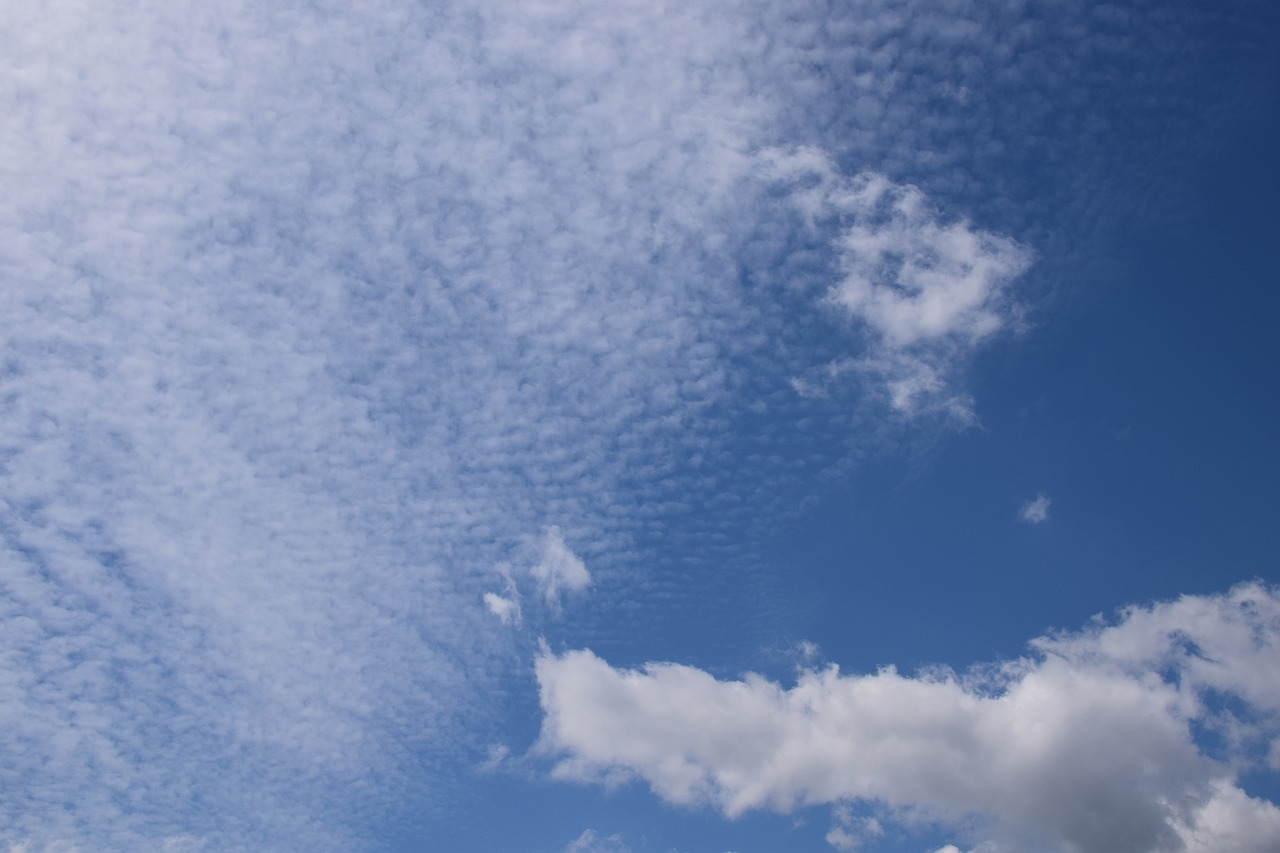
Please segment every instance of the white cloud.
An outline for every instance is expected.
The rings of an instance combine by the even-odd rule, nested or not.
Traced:
[[[841,314],[860,323],[868,331],[867,353],[838,365],[833,373],[856,371],[873,376],[886,388],[891,406],[900,412],[946,411],[968,420],[972,413],[965,397],[954,388],[953,376],[982,341],[1012,324],[1017,313],[1009,288],[1031,265],[1031,251],[1009,238],[973,227],[967,220],[945,220],[918,188],[894,183],[883,175],[864,171],[851,178],[843,176],[825,152],[809,148],[767,150],[759,156],[764,177],[792,187],[793,201],[811,227],[834,228],[840,279],[826,291],[825,301]],[[813,383],[791,380],[798,393],[813,396]]]
[[[75,834],[86,849],[148,849],[189,834],[218,849],[350,849],[393,792],[449,787],[458,752],[481,752],[500,713],[488,690],[510,664],[511,637],[492,616],[518,618],[520,598],[484,585],[525,533],[567,518],[600,549],[622,544],[640,524],[629,500],[677,488],[648,471],[655,454],[709,440],[695,414],[724,387],[722,361],[749,322],[726,249],[740,181],[772,111],[767,99],[745,97],[753,52],[729,6],[664,10],[645,3],[448,4],[439,8],[376,0],[357,11],[331,4],[285,7],[112,0],[98,4],[0,5],[0,32],[22,34],[0,56],[0,92],[11,120],[0,124],[3,385],[0,544],[0,763],[25,782],[0,799],[0,823],[36,846]],[[538,570],[548,600],[586,585],[585,563],[552,533]],[[412,743],[421,777],[360,796],[351,780],[400,771],[405,743]]]
[[[520,622],[520,611],[518,603],[514,600],[491,592],[484,592],[483,599],[490,612],[499,618],[502,622],[508,624]]]
[[[629,853],[630,849],[621,835],[617,834],[605,837],[600,836],[594,829],[587,829],[564,849],[564,853]]]
[[[785,812],[806,804],[862,800],[958,823],[974,815],[993,820],[1009,844],[1036,843],[1043,849],[1082,851],[1265,850],[1280,846],[1280,812],[1273,803],[1248,797],[1233,781],[1239,762],[1260,761],[1280,722],[1280,595],[1255,583],[1221,596],[1184,598],[1126,612],[1118,624],[1038,639],[1032,657],[970,676],[907,677],[890,668],[871,675],[842,675],[834,668],[806,672],[790,690],[751,674],[741,681],[720,681],[690,666],[651,663],[640,670],[616,670],[587,650],[541,656],[536,665],[545,717],[540,748],[559,756],[557,778],[604,781],[643,778],[665,801],[713,805],[731,817],[761,807]],[[1205,697],[1211,691],[1232,697],[1252,710],[1229,760],[1204,754],[1191,734],[1193,725],[1212,727],[1225,719]],[[838,843],[852,844],[857,835],[838,822]]]
[[[1049,497],[1040,493],[1036,498],[1025,503],[1019,510],[1019,518],[1028,524],[1037,525],[1048,520],[1051,501]]]
[[[502,595],[488,590],[483,594],[482,598],[488,610],[504,624],[518,624],[522,621],[523,615],[521,607],[521,595],[515,578],[512,574],[511,567],[506,563],[500,563],[497,568],[497,572],[504,581]]]
[[[883,827],[876,818],[855,815],[846,804],[833,809],[834,824],[825,837],[828,844],[841,851],[851,851],[859,849],[866,842],[884,834]]]
[[[990,94],[958,72],[951,53],[978,56],[995,42],[984,28],[961,39],[934,13],[904,18],[893,4],[862,6],[820,28],[785,4],[712,0],[676,5],[624,2],[273,4],[54,0],[0,5],[0,92],[8,120],[0,124],[2,386],[0,500],[0,764],[25,781],[0,799],[0,822],[38,849],[75,835],[83,849],[152,849],[168,839],[205,838],[210,849],[351,849],[369,838],[368,814],[418,813],[418,799],[391,803],[397,792],[452,786],[448,766],[474,766],[501,711],[490,701],[515,641],[493,616],[519,616],[520,596],[486,586],[524,534],[559,520],[598,573],[597,554],[622,553],[707,482],[667,461],[717,449],[723,424],[702,416],[733,387],[731,364],[782,357],[767,344],[785,323],[772,292],[744,293],[742,247],[761,233],[785,246],[793,233],[761,203],[755,151],[811,135],[813,113],[836,108],[822,63],[851,56],[858,127],[828,119],[825,141],[907,171],[908,161],[937,163],[920,93],[895,56],[926,56],[976,110]],[[937,349],[953,337],[961,353],[1007,313],[989,246],[935,216],[889,213],[861,221],[870,235],[938,252],[939,265],[896,272],[919,290],[833,291],[831,304],[883,338],[857,368],[883,378],[896,409],[965,408]],[[1059,66],[1009,26],[999,39],[1024,62],[1010,79],[1060,80]],[[830,174],[814,215],[839,214],[852,181]],[[750,514],[775,484],[759,461],[754,488],[733,491]],[[560,594],[583,576],[565,559],[546,572]],[[853,264],[892,266],[890,255],[840,250]],[[810,364],[804,348],[774,370],[789,377]],[[400,779],[405,743],[415,750],[415,779]],[[1044,44],[1071,56],[1081,43],[1055,37]],[[354,779],[394,779],[369,796]],[[929,236],[911,242],[901,223],[920,222]],[[936,183],[957,171],[930,167]]]
[[[583,561],[569,548],[559,527],[552,524],[546,531],[542,544],[541,557],[530,571],[547,603],[554,606],[558,604],[562,591],[581,592],[590,585],[591,577]]]

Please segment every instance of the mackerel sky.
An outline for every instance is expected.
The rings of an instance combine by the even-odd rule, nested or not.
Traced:
[[[439,851],[443,853],[1273,853],[1280,848],[1280,206],[1280,7],[1266,0],[808,0],[515,0],[9,1],[0,12],[0,851]]]

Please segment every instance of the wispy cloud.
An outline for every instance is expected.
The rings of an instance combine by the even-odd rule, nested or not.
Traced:
[[[713,805],[731,817],[761,807],[787,812],[801,805],[860,800],[960,824],[972,815],[992,821],[992,849],[1131,850],[1264,850],[1280,845],[1280,808],[1247,795],[1235,781],[1240,768],[1256,764],[1280,730],[1280,594],[1252,583],[1220,596],[1193,597],[1127,610],[1115,624],[1037,639],[1031,657],[960,676],[942,672],[911,678],[888,668],[872,675],[843,675],[834,668],[806,672],[790,690],[752,674],[741,681],[722,681],[689,666],[653,663],[640,670],[616,670],[587,650],[542,656],[536,665],[546,718],[540,746],[560,758],[554,773],[558,778],[601,781],[640,778],[671,803]],[[1195,729],[1230,731],[1225,755],[1208,755],[1192,733]],[[834,843],[851,850],[859,823],[847,814],[837,824]],[[1230,696],[1244,715],[1225,709],[1211,696]],[[876,834],[879,823],[865,825],[861,834]]]
[[[538,585],[540,591],[549,605],[558,606],[562,592],[581,592],[589,586],[592,578],[583,561],[567,546],[562,531],[558,526],[552,525],[546,530],[539,561],[530,570]]]
[[[1037,525],[1048,520],[1051,501],[1049,497],[1040,493],[1036,498],[1025,503],[1019,510],[1019,518],[1028,524]]]
[[[510,598],[490,592],[485,592],[482,597],[489,611],[505,623],[516,623],[520,621],[521,615],[518,601],[514,598]]]
[[[616,834],[605,837],[600,835],[594,829],[587,829],[564,849],[564,853],[629,853],[630,849],[621,835]]]

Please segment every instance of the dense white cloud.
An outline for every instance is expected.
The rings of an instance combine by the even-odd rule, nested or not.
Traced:
[[[801,805],[862,800],[944,821],[994,820],[992,842],[1084,853],[1124,851],[1266,851],[1280,846],[1280,808],[1247,795],[1233,781],[1239,768],[1258,761],[1280,726],[1280,594],[1254,583],[1220,596],[1188,596],[1176,601],[1127,610],[1117,623],[1035,640],[1031,657],[962,676],[939,672],[912,678],[889,668],[870,675],[843,675],[834,668],[805,672],[790,690],[752,674],[740,681],[721,681],[700,670],[678,664],[650,664],[639,670],[616,670],[587,650],[543,655],[536,664],[545,716],[540,748],[559,757],[557,778],[609,782],[641,778],[670,803],[714,805],[730,817],[760,807],[787,812]],[[1193,726],[1232,732],[1224,747],[1209,751],[1193,736]],[[833,843],[849,848],[858,840],[851,818],[833,829]],[[1215,696],[1229,696],[1247,710],[1243,715],[1219,708]]]

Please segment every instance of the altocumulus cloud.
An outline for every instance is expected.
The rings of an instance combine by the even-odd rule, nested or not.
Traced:
[[[356,10],[337,4],[64,3],[0,8],[6,121],[0,129],[3,363],[0,648],[4,671],[0,763],[25,781],[0,799],[0,820],[19,841],[130,850],[188,836],[216,847],[351,849],[370,813],[406,814],[446,797],[448,775],[484,745],[485,696],[512,654],[510,634],[487,611],[516,622],[520,600],[485,586],[528,533],[563,524],[535,563],[545,602],[585,585],[585,559],[626,550],[659,508],[690,491],[669,460],[716,444],[704,411],[727,393],[731,360],[762,351],[769,311],[744,297],[732,250],[759,215],[756,152],[786,134],[777,85],[813,46],[763,4],[727,2],[660,10],[648,3],[414,4],[377,0]],[[577,557],[564,542],[590,542],[596,552]],[[368,786],[371,772],[402,782]]]
[[[797,375],[820,364],[873,375],[899,410],[967,409],[956,366],[1012,318],[1009,282],[1029,257],[1019,245],[933,211],[916,190],[858,167],[843,173],[820,148],[848,138],[854,152],[899,177],[953,127],[922,119],[934,81],[997,45],[992,4],[952,3],[905,13],[896,3],[865,3],[818,27],[808,4],[728,0],[667,6],[644,2],[230,3],[57,1],[1,4],[0,286],[0,460],[0,765],[24,781],[0,798],[0,823],[17,843],[108,849],[355,849],[368,839],[373,816],[414,814],[447,797],[451,772],[483,753],[491,689],[515,654],[500,621],[521,618],[516,588],[490,589],[493,567],[512,560],[530,531],[548,531],[542,600],[581,586],[588,562],[597,576],[692,494],[714,490],[671,460],[722,450],[711,408],[737,392],[734,372]],[[860,323],[868,349],[837,362],[801,347],[770,349],[786,325],[772,290],[744,292],[738,250],[751,241],[787,247],[795,236],[780,207],[812,215],[814,242],[835,261],[799,301]],[[1061,80],[1054,56],[1028,47],[1022,30],[1005,42],[1011,80]],[[825,65],[837,60],[857,85],[855,126],[836,126]],[[982,142],[981,81],[962,79],[975,93],[964,135]],[[1054,51],[1091,47],[1057,37]]]
[[[1217,596],[1194,596],[1125,611],[1117,622],[1034,640],[1027,658],[961,675],[941,671],[911,678],[888,668],[868,675],[843,675],[835,668],[805,672],[789,690],[757,676],[724,682],[688,665],[650,664],[640,670],[616,670],[587,650],[542,655],[537,664],[545,720],[539,748],[561,757],[554,771],[559,778],[608,783],[643,778],[663,800],[683,805],[710,804],[732,817],[762,807],[784,812],[809,804],[863,801],[880,805],[886,813],[987,828],[984,850],[1138,851],[1263,853],[1280,847],[1280,808],[1239,788],[1237,772],[1264,757],[1280,732],[1280,593],[1257,583]],[[831,842],[846,847],[882,831],[880,823],[840,815]]]

